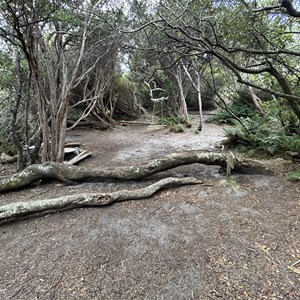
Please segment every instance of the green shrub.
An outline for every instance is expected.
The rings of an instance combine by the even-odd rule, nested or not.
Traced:
[[[242,119],[242,122],[244,126],[238,125],[234,127],[229,127],[225,129],[226,135],[234,145],[244,145],[242,149],[246,150],[250,154],[255,154],[258,152],[263,152],[272,155],[278,154],[285,155],[286,151],[300,152],[300,136],[296,134],[287,135],[279,120],[272,117],[263,117],[257,116],[252,118]]]
[[[242,103],[234,103],[232,104],[227,106],[227,108],[222,108],[218,110],[216,114],[212,119],[212,121],[215,121],[219,123],[235,125],[236,123],[236,117],[239,118],[251,118],[255,116],[257,114],[254,108],[246,104]]]
[[[288,174],[288,180],[293,181],[300,181],[300,169],[299,169],[297,170],[296,170]]]
[[[190,122],[186,122],[179,116],[173,116],[171,117],[165,117],[161,119],[160,120],[160,124],[164,125],[168,125],[166,126],[170,127],[170,131],[173,132],[177,133],[184,132],[185,128],[186,127],[190,127]]]
[[[160,124],[164,125],[171,126],[178,124],[180,124],[184,123],[183,118],[179,116],[173,116],[171,117],[167,116],[161,119],[160,120]]]
[[[266,115],[262,116],[252,107],[246,104],[239,103],[235,103],[228,106],[227,109],[220,109],[214,118],[219,122],[235,126],[225,128],[225,132],[231,143],[233,145],[241,151],[246,152],[250,155],[254,155],[258,153],[270,155],[281,155],[285,156],[287,151],[300,153],[300,134],[299,130],[300,125],[298,120],[284,100],[275,100],[262,103],[262,108],[266,113]]]
[[[179,133],[184,132],[184,128],[185,129],[183,124],[177,123],[179,124],[173,124],[170,128],[170,132]]]

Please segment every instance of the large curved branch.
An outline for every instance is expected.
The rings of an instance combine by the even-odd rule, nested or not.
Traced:
[[[271,10],[278,9],[281,7],[285,8],[288,14],[293,17],[300,17],[300,11],[297,11],[294,7],[290,0],[279,0],[277,1],[281,4],[279,5],[270,6],[254,9],[250,10],[253,12],[269,11]]]
[[[294,7],[290,0],[279,0],[279,4],[280,3],[282,7],[284,7],[289,15],[295,17],[300,17],[300,11],[297,11]]]
[[[298,103],[300,102],[300,97],[292,94],[292,92],[288,85],[286,81],[277,70],[273,67],[271,63],[269,63],[269,67],[258,69],[251,69],[240,66],[236,63],[224,55],[214,50],[214,55],[226,66],[234,73],[237,78],[238,82],[267,92],[275,96],[280,97],[286,99],[296,115],[300,121],[300,108]],[[279,92],[254,84],[243,79],[240,73],[259,74],[265,72],[271,74],[277,81],[281,87],[284,93]]]
[[[257,13],[256,12],[268,11],[276,9],[279,9],[280,7],[280,5],[275,5],[273,6],[267,6],[259,8],[251,9],[251,12]]]
[[[42,179],[55,179],[67,183],[89,181],[101,181],[124,180],[136,180],[180,166],[197,163],[209,165],[218,165],[223,167],[227,167],[227,154],[223,152],[216,152],[198,151],[186,151],[174,153],[164,156],[139,164],[133,166],[119,167],[112,169],[90,169],[61,163],[47,162],[40,165],[32,165],[18,173],[0,178],[0,192],[23,188],[30,184]],[[265,173],[269,174],[274,172],[270,167],[259,161],[237,157],[235,165],[235,170],[239,172],[250,173]]]
[[[267,50],[248,49],[244,48],[237,47],[235,48],[229,48],[220,43],[219,43],[215,45],[228,53],[236,53],[240,52],[249,54],[262,55],[262,56],[267,55],[288,54],[286,55],[300,56],[300,52],[287,49]]]
[[[263,73],[270,72],[270,68],[269,66],[261,68],[251,68],[243,67],[238,64],[225,55],[220,52],[221,51],[216,50],[212,50],[211,53],[216,57],[225,65],[231,69],[234,73],[239,74],[239,72],[250,74],[259,74]]]
[[[279,92],[271,90],[271,89],[261,87],[257,85],[252,84],[242,79],[240,72],[242,73],[251,74],[255,74],[268,73],[272,75],[278,80],[278,79],[274,74],[274,68],[273,68],[269,66],[268,67],[252,69],[243,67],[238,64],[223,54],[216,50],[212,51],[212,52],[215,57],[216,57],[235,74],[238,79],[238,82],[248,85],[261,90],[265,91],[278,97],[281,97],[288,100],[295,101],[300,101],[300,97],[286,92],[285,88],[283,93]]]
[[[77,195],[65,196],[59,198],[25,202],[20,202],[8,204],[0,207],[0,220],[5,220],[31,214],[34,214],[47,211],[60,210],[64,210],[88,206],[103,206],[117,202],[142,199],[151,197],[158,191],[165,188],[186,185],[201,184],[202,182],[192,177],[187,177],[185,178],[166,178],[144,188],[133,190],[123,190],[114,192],[106,193],[82,194]]]

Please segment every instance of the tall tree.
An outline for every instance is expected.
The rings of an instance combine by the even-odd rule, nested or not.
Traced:
[[[209,6],[195,7],[195,1],[183,3],[176,1],[162,1],[159,9],[161,18],[153,22],[152,26],[156,26],[160,31],[164,32],[165,36],[175,44],[175,51],[184,56],[194,56],[199,57],[212,56],[229,69],[235,76],[238,82],[285,99],[300,121],[300,97],[296,94],[299,90],[299,59],[300,53],[295,47],[299,38],[299,33],[294,21],[286,17],[278,5],[272,10],[259,10],[254,7],[254,0],[245,5],[245,1],[211,1]],[[267,87],[260,83],[259,75],[272,78],[272,84]],[[181,9],[173,9],[175,2]]]
[[[278,5],[266,6],[262,5],[272,1],[223,1],[219,0],[205,1],[190,1],[184,2],[177,0],[164,0],[159,2],[157,9],[152,17],[152,21],[148,19],[141,25],[134,30],[139,31],[146,31],[148,40],[156,30],[165,42],[164,47],[147,47],[162,57],[168,56],[172,53],[174,65],[187,58],[193,57],[197,61],[209,61],[213,60],[226,67],[228,72],[234,75],[238,83],[269,93],[273,96],[284,99],[296,117],[300,122],[300,111],[299,82],[300,78],[299,61],[300,53],[297,48],[299,40],[299,33],[298,22],[292,17],[297,17],[297,8],[291,1],[279,1]]]
[[[88,98],[98,98],[103,91],[96,77],[99,73],[103,62],[106,61],[105,68],[108,72],[107,66],[114,70],[115,54],[117,50],[115,32],[113,39],[110,35],[99,16],[110,13],[107,1],[75,1],[69,0],[53,1],[27,1],[23,0],[15,1],[4,0],[1,7],[2,22],[0,26],[0,35],[7,43],[16,45],[22,51],[23,59],[27,64],[29,72],[28,77],[33,92],[31,96],[37,106],[37,110],[42,136],[42,161],[62,161],[64,157],[64,148],[68,111],[71,98],[74,94],[75,89],[81,86],[89,89],[81,93],[85,95],[89,94]]]

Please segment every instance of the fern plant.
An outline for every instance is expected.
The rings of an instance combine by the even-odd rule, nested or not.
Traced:
[[[219,123],[226,124],[235,125],[236,122],[235,117],[238,118],[251,118],[255,116],[256,112],[254,108],[246,104],[242,103],[234,103],[230,105],[229,105],[225,108],[218,110],[216,114],[211,120]]]
[[[291,151],[298,152],[300,153],[300,137],[298,137],[294,139],[291,142],[290,147]]]
[[[266,118],[256,117],[252,119],[249,118],[242,120],[244,126],[238,125],[234,127],[229,127],[225,129],[226,134],[227,136],[233,144],[238,145],[238,144],[242,145],[247,149],[251,149],[251,153],[260,152],[264,152],[270,155],[280,154],[284,155],[286,151],[296,152],[300,152],[300,136],[296,134],[290,135],[286,135],[286,134],[279,121],[277,121],[273,118]]]

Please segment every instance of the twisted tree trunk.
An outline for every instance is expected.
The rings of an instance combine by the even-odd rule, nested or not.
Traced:
[[[223,167],[227,167],[228,154],[223,152],[214,152],[198,151],[186,151],[174,153],[141,163],[136,165],[123,167],[117,167],[113,169],[89,169],[77,166],[69,165],[63,163],[47,162],[40,165],[32,165],[18,173],[0,178],[0,192],[23,188],[30,184],[42,179],[55,179],[67,183],[90,181],[134,180],[141,179],[153,174],[165,171],[179,166],[197,163],[209,165],[218,165]],[[235,157],[234,171],[249,173],[271,174],[275,171],[272,169],[273,165],[266,162],[238,157]]]
[[[1,221],[26,215],[52,211],[73,209],[77,207],[92,206],[103,206],[117,202],[129,200],[135,200],[148,198],[155,194],[158,191],[165,188],[186,185],[197,184],[201,184],[202,182],[194,178],[191,177],[187,178],[166,178],[146,187],[134,190],[124,190],[108,193],[82,194],[77,195],[65,196],[59,198],[40,200],[38,201],[22,202],[13,203],[6,205],[0,207],[0,221]]]

